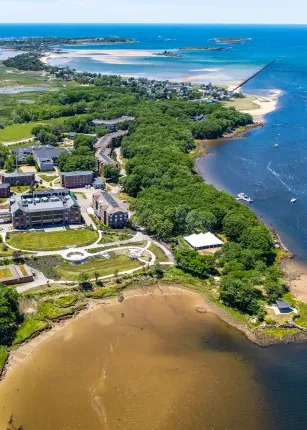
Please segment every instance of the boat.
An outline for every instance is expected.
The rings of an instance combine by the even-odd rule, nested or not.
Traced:
[[[277,144],[274,144],[275,149],[276,148],[279,147],[279,144],[275,143]]]
[[[244,193],[239,193],[237,196],[236,200],[238,201],[242,200],[247,202],[250,203],[254,201]]]
[[[290,201],[292,204],[296,202],[298,200],[296,198],[292,198]]]

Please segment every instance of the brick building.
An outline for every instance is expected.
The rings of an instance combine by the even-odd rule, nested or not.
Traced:
[[[128,218],[128,211],[124,204],[120,201],[116,199],[107,192],[105,191],[96,191],[93,195],[93,199],[92,204],[95,214],[104,224],[109,226],[113,228],[122,228],[127,226]]]
[[[62,172],[61,175],[61,183],[64,188],[79,188],[84,187],[87,185],[92,185],[93,181],[93,177],[94,175],[93,171],[75,171],[73,172]]]
[[[2,184],[10,184],[11,186],[15,186],[20,185],[18,186],[31,185],[34,181],[35,183],[35,174],[33,173],[27,173],[15,172],[13,173],[4,173],[2,176]]]

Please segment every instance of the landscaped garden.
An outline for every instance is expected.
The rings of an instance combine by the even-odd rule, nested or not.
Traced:
[[[70,280],[77,280],[81,273],[88,275],[90,279],[94,278],[96,273],[99,273],[99,277],[101,277],[136,268],[141,266],[137,260],[133,260],[128,257],[124,255],[119,255],[110,259],[91,259],[86,262],[82,264],[77,265],[68,263],[64,263],[56,267],[55,270],[60,274],[63,279]]]
[[[65,230],[49,232],[32,232],[11,234],[9,239],[8,244],[16,248],[24,250],[38,250],[36,251],[62,249],[67,247],[76,246],[85,246],[95,242],[98,236],[96,232],[85,229],[79,230]]]

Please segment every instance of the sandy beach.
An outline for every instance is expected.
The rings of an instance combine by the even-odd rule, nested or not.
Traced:
[[[259,107],[254,109],[248,110],[242,110],[242,112],[248,113],[252,115],[255,122],[265,122],[265,115],[269,114],[277,109],[279,97],[283,96],[283,91],[276,89],[270,89],[268,97],[260,97],[256,96],[253,102],[255,104]]]
[[[107,64],[129,64],[129,59],[151,57],[155,55],[155,53],[160,52],[159,50],[126,49],[116,49],[112,50],[66,50],[61,53],[47,53],[40,59],[44,64],[48,64],[52,59],[59,59],[57,60],[65,59],[69,62],[75,58],[90,58],[96,61],[100,61]]]

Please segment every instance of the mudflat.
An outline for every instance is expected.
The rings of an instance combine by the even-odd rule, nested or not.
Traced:
[[[214,428],[263,429],[269,413],[266,406],[265,391],[259,378],[255,381],[253,364],[241,355],[239,345],[256,348],[247,341],[243,334],[225,324],[211,313],[199,312],[203,304],[203,298],[195,293],[174,288],[162,291],[158,287],[128,291],[123,303],[112,300],[70,322],[38,346],[31,355],[12,370],[0,384],[0,429],[6,430],[8,421],[13,414],[15,426],[24,426],[25,430],[120,429],[205,429]]]

